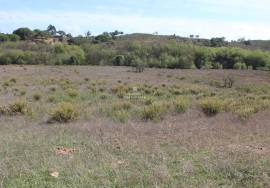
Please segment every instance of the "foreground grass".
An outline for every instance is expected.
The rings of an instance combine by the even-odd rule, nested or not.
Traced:
[[[84,77],[80,71],[55,68],[45,73],[38,73],[48,69],[34,67],[34,74],[20,75],[15,78],[9,77],[10,73],[1,79],[0,97],[0,187],[16,188],[27,187],[57,187],[212,187],[270,187],[270,163],[269,152],[270,138],[268,122],[264,117],[251,121],[253,116],[259,115],[270,108],[270,84],[247,81],[240,77],[236,77],[233,85],[229,87],[223,85],[223,77],[218,74],[218,79],[196,77],[196,73],[189,77],[157,74],[147,83],[138,82],[139,78],[148,81],[148,74],[138,74],[127,72],[127,79],[114,79],[119,75],[111,70],[109,79],[103,80],[93,76],[86,71]],[[57,70],[56,75],[50,73]]]
[[[265,187],[269,186],[270,166],[270,160],[268,156],[251,153],[246,153],[238,151],[221,153],[208,145],[198,148],[184,144],[184,140],[170,140],[170,142],[159,140],[148,139],[143,144],[136,139],[123,136],[116,136],[112,139],[101,136],[95,136],[86,131],[80,130],[73,127],[61,126],[44,128],[37,125],[33,127],[25,125],[24,130],[10,122],[10,126],[1,126],[0,131],[0,143],[1,149],[0,153],[1,161],[0,165],[1,169],[0,174],[1,185],[8,188],[49,187],[55,188],[66,187],[177,187]],[[73,148],[74,152],[63,154],[57,153],[57,148]],[[59,177],[53,177],[49,174],[53,172],[59,172]]]

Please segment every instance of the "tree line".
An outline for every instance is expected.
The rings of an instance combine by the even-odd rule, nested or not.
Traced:
[[[83,36],[78,36],[74,37],[70,34],[67,34],[63,31],[58,31],[54,26],[49,25],[46,30],[32,30],[28,28],[21,28],[17,29],[11,34],[0,34],[0,65],[13,64],[34,64],[57,65],[103,65],[126,66],[137,66],[139,65],[149,67],[179,69],[243,69],[270,70],[270,51],[251,50],[230,46],[228,42],[223,38],[214,38],[205,43],[180,42],[175,40],[155,40],[154,42],[148,43],[142,40],[120,40],[124,37],[122,31],[106,32],[96,36],[92,36],[90,31]],[[67,43],[60,43],[52,44],[29,42],[35,39],[55,37],[67,38]]]

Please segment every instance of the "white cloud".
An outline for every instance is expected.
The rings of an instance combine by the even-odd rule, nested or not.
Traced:
[[[19,11],[0,11],[0,23],[2,26],[9,27],[9,32],[17,27],[21,26],[38,27],[45,26],[49,24],[55,24],[60,30],[65,30],[74,34],[82,34],[89,30],[96,34],[106,30],[109,31],[116,29],[122,30],[127,33],[140,32],[152,33],[157,31],[161,34],[175,34],[183,36],[187,36],[190,34],[198,34],[202,37],[210,38],[216,36],[224,36],[229,39],[236,39],[242,37],[253,39],[269,39],[270,37],[269,33],[270,29],[270,25],[266,23],[250,22],[236,22],[222,21],[207,19],[192,19],[177,17],[159,17],[143,16],[138,14],[130,15],[118,15],[106,13],[107,14],[80,12],[63,12],[59,11],[45,12],[39,12],[29,11],[25,12]],[[214,0],[206,0],[210,2]]]

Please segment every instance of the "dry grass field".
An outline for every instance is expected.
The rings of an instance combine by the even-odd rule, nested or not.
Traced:
[[[62,66],[0,66],[0,187],[13,188],[23,188],[102,187],[217,187],[270,187],[270,72],[256,71],[212,70],[181,70],[147,69],[142,73],[134,73],[129,67]]]

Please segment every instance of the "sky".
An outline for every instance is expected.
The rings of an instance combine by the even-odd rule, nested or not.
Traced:
[[[163,35],[171,35],[175,34],[181,36],[198,35],[202,38],[221,37],[225,37],[229,40],[235,40],[239,38],[254,39],[270,39],[270,0],[65,0],[61,1],[49,0],[0,0],[0,32],[9,33],[17,28],[22,27],[45,29],[50,24],[55,25],[59,30],[63,30],[74,35],[84,34],[89,30],[94,36],[105,31],[121,30],[125,33],[153,33],[157,32]]]

